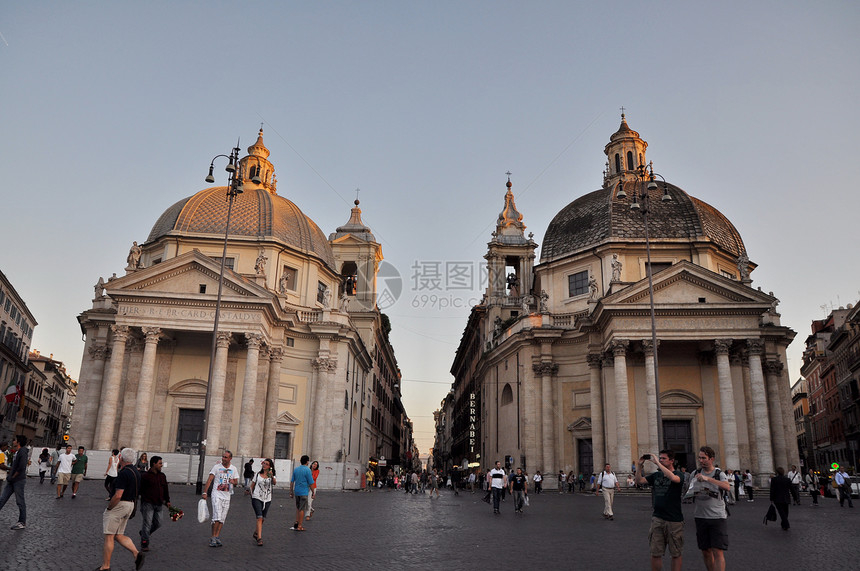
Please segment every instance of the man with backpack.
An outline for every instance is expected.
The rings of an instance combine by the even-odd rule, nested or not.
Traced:
[[[728,548],[727,513],[725,496],[731,489],[726,474],[715,467],[715,451],[710,447],[703,445],[696,456],[701,467],[693,473],[690,486],[685,497],[692,498],[695,504],[694,515],[698,548],[702,551],[706,570],[711,571],[724,571],[725,567],[724,551]]]

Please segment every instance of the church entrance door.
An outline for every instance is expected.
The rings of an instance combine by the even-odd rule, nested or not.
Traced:
[[[199,445],[202,438],[204,411],[199,409],[179,409],[179,416],[177,434],[177,446],[178,452],[186,454],[197,454],[199,451]]]
[[[593,465],[593,448],[591,439],[578,439],[577,443],[578,453],[578,466],[579,472],[589,477],[594,472]]]
[[[695,456],[693,453],[693,447],[691,425],[691,420],[663,420],[663,429],[665,448],[672,450],[675,454],[675,459],[679,469],[685,466],[689,472],[695,469]]]

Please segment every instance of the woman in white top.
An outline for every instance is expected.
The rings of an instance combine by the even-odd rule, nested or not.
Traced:
[[[251,501],[256,517],[256,530],[253,535],[258,546],[263,546],[262,535],[262,525],[268,511],[272,498],[272,492],[273,488],[276,484],[275,472],[272,460],[268,458],[262,461],[261,469],[254,477],[251,483]]]
[[[108,502],[113,494],[112,488],[111,490],[112,483],[118,474],[119,455],[120,451],[117,449],[113,449],[111,455],[108,460],[108,465],[105,474],[104,486],[109,496],[106,499]]]

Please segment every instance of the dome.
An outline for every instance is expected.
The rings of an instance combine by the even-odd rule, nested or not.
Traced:
[[[541,263],[552,261],[610,241],[616,241],[644,239],[644,219],[641,214],[630,209],[630,198],[620,200],[615,198],[615,186],[595,191],[576,199],[561,210],[550,223],[542,244]],[[672,200],[667,202],[662,201],[663,183],[659,182],[659,189],[650,192],[649,238],[653,241],[668,240],[708,240],[735,258],[746,252],[741,236],[729,220],[715,208],[691,196],[681,189],[671,184],[666,185]],[[624,182],[625,192],[631,197],[636,182]]]
[[[333,252],[328,241],[320,228],[291,201],[269,191],[263,187],[256,188],[246,182],[244,192],[235,198],[230,224],[230,236],[274,240],[320,259],[331,268],[335,267]],[[212,187],[201,191],[172,205],[157,220],[147,239],[148,243],[168,235],[187,235],[224,236],[228,204],[226,199],[227,187]]]

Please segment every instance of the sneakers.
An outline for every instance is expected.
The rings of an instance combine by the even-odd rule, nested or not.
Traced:
[[[22,530],[26,527],[24,523],[20,521],[10,527],[11,530]]]
[[[210,538],[209,545],[211,547],[218,547],[218,544],[215,538],[213,537],[214,538]]]
[[[145,559],[145,555],[143,552],[139,552],[135,559],[135,569],[138,570],[143,566]]]
[[[219,547],[223,546],[222,541],[221,543],[220,537],[216,537],[215,540],[217,547]]]
[[[149,550],[149,541],[145,540],[142,540],[141,543],[141,551],[148,552]]]

